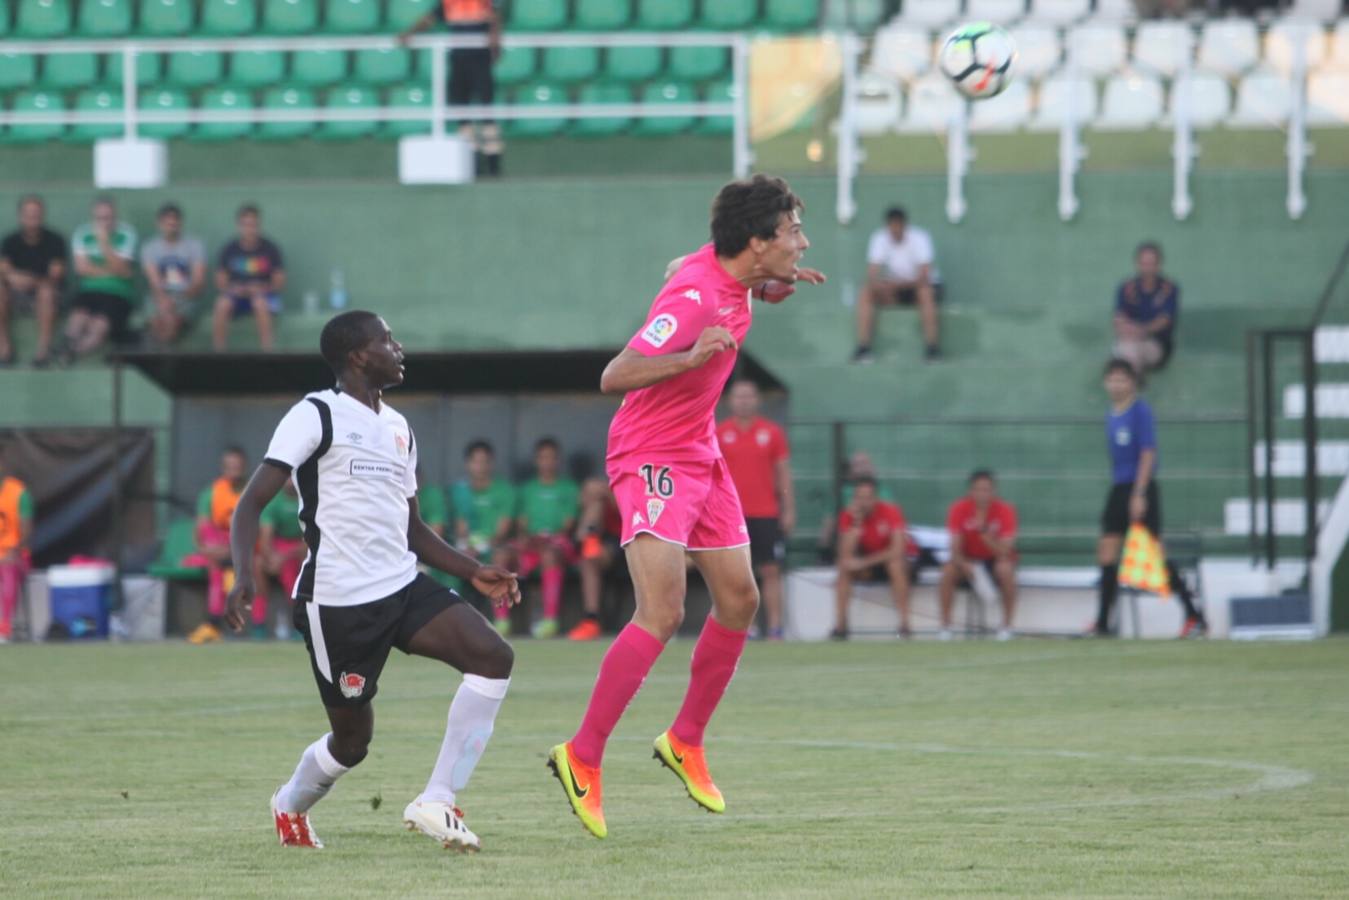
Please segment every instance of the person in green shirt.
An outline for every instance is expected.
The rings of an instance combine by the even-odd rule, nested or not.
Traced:
[[[93,207],[93,221],[80,226],[71,236],[70,248],[79,282],[79,290],[73,301],[64,336],[65,340],[60,355],[64,362],[92,353],[109,339],[124,340],[127,336],[127,324],[132,312],[137,236],[135,229],[128,223],[118,221],[115,202],[105,197],[97,199]]]
[[[467,477],[453,485],[451,500],[455,522],[454,544],[459,550],[479,560],[492,560],[494,564],[508,556],[516,504],[515,489],[506,481],[494,476],[495,452],[490,442],[480,439],[472,442],[466,447],[464,455]],[[499,631],[509,627],[498,620],[497,625]]]
[[[520,537],[507,563],[518,563],[518,572],[526,576],[537,569],[540,574],[542,597],[542,616],[531,629],[535,638],[550,638],[557,635],[563,584],[567,565],[575,560],[576,552],[570,536],[574,529],[580,500],[579,489],[575,481],[562,475],[560,446],[554,438],[544,437],[535,444],[536,477],[520,487],[516,521],[517,531]]]
[[[445,540],[449,525],[449,514],[444,488],[439,485],[427,483],[422,476],[421,466],[418,466],[417,473],[418,492],[417,497],[420,512],[423,520],[438,537]],[[462,586],[461,580],[439,570],[419,565],[419,569],[441,584],[456,590]]]
[[[259,590],[254,601],[254,610],[262,607],[261,620],[265,624],[269,590],[269,578],[277,577],[284,598],[291,599],[303,562],[308,553],[299,519],[299,502],[293,482],[287,480],[282,489],[261,511],[259,541],[260,551],[255,557],[255,581]],[[282,614],[277,617],[275,632],[277,639],[285,639],[291,636],[290,615]]]

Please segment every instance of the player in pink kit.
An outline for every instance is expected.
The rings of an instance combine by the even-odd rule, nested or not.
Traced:
[[[714,200],[711,217],[712,242],[672,265],[674,271],[651,307],[645,324],[602,374],[601,390],[626,395],[609,431],[607,471],[623,520],[623,542],[636,593],[636,613],[606,653],[581,726],[572,740],[552,748],[548,760],[577,816],[592,835],[606,837],[600,769],[606,741],[669,639],[676,633],[684,616],[687,551],[711,589],[714,607],[693,650],[689,689],[673,725],[654,741],[655,757],[679,777],[693,800],[711,812],[723,812],[725,802],[708,773],[703,751],[703,732],[733,675],[758,604],[744,516],[715,434],[715,409],[753,320],[752,297],[780,303],[798,280],[822,284],[823,274],[796,265],[809,245],[801,227],[802,204],[783,180],[762,175],[725,185]]]

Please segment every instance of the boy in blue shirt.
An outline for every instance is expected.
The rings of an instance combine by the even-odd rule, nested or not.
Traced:
[[[1112,359],[1105,368],[1104,385],[1112,405],[1106,419],[1106,436],[1112,471],[1112,485],[1102,517],[1102,532],[1098,545],[1098,558],[1101,570],[1098,616],[1094,631],[1097,636],[1110,635],[1109,619],[1118,591],[1118,565],[1123,537],[1132,522],[1140,522],[1159,539],[1161,534],[1160,492],[1155,477],[1159,468],[1155,421],[1150,407],[1138,394],[1138,376],[1130,363],[1122,359]],[[1171,586],[1185,609],[1186,618],[1181,637],[1202,635],[1207,629],[1207,624],[1193,602],[1193,595],[1172,562],[1167,561],[1167,570]]]

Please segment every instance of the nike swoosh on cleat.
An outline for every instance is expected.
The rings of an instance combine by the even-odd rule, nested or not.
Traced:
[[[573,789],[577,799],[583,799],[589,794],[589,787],[582,788],[573,775],[572,780]]]

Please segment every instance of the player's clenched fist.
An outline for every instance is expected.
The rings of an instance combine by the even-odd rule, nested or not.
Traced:
[[[703,330],[694,346],[688,351],[691,367],[696,368],[704,364],[716,354],[729,350],[737,349],[737,342],[729,330],[720,326],[712,326]]]
[[[490,565],[480,567],[472,579],[473,586],[496,606],[514,606],[520,602],[521,595],[516,574],[499,567]]]

